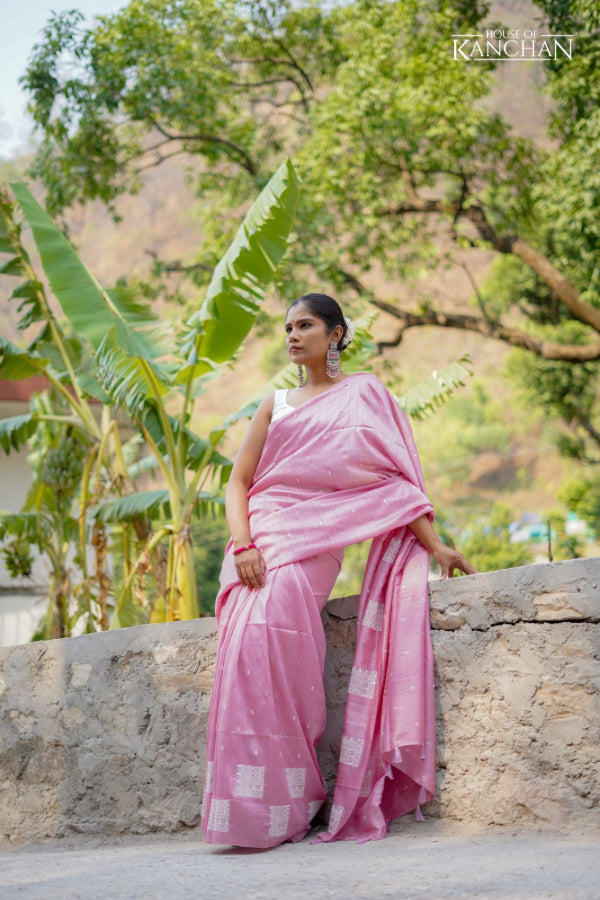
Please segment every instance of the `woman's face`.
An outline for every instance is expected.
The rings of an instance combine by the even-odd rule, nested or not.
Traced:
[[[289,310],[285,326],[286,334],[286,345],[292,361],[300,365],[311,365],[324,363],[331,340],[338,340],[342,332],[341,326],[336,327],[333,332],[328,332],[326,324],[322,319],[312,313],[305,303],[298,303]]]

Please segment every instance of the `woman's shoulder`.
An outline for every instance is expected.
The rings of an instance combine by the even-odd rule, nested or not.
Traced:
[[[360,371],[347,376],[355,379],[358,383],[380,385],[378,386],[384,387],[384,386],[380,379],[372,373],[365,371],[364,372]]]
[[[374,393],[381,396],[392,397],[391,393],[379,378],[372,373],[368,372],[358,372],[353,375],[348,377],[352,378],[357,391],[363,393],[367,396]]]
[[[275,394],[271,393],[262,400],[256,410],[254,416],[258,419],[265,419],[270,422],[273,411]]]
[[[360,406],[364,409],[371,411],[375,410],[383,415],[391,417],[397,424],[398,420],[404,421],[407,417],[405,412],[401,407],[397,399],[380,379],[370,372],[360,372],[352,376],[355,385],[354,390]]]

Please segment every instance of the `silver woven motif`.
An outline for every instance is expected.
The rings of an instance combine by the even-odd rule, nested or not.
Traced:
[[[212,761],[207,762],[205,782],[205,794],[210,794],[213,789],[214,767],[214,762]]]
[[[290,797],[294,799],[299,799],[304,797],[306,780],[307,768],[286,768],[286,775]]]
[[[229,830],[230,800],[215,799],[211,799],[210,810],[208,824],[208,831],[225,832]]]
[[[353,667],[348,688],[348,693],[370,699],[374,696],[377,678],[377,671],[364,669],[357,667]]]
[[[328,831],[330,833],[335,833],[339,826],[344,811],[344,807],[340,805],[333,805],[331,809],[330,822],[329,820]]]
[[[362,627],[372,628],[377,631],[381,631],[383,626],[384,610],[383,604],[375,600],[370,600],[367,604],[363,618],[361,623]]]
[[[288,824],[291,805],[284,805],[282,806],[270,806],[270,818],[269,837],[280,837],[286,834]]]
[[[240,764],[237,766],[235,790],[234,795],[239,797],[262,798],[264,792],[265,774],[265,767]]]
[[[344,735],[342,738],[339,763],[354,767],[358,767],[361,757],[364,743],[363,739],[353,737]]]
[[[393,538],[387,548],[383,556],[383,559],[385,562],[392,563],[395,561],[402,542],[400,538]]]

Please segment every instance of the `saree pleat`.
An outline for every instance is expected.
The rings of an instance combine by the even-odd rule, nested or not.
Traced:
[[[324,731],[326,714],[323,678],[325,643],[320,613],[335,582],[345,546],[373,537],[359,604],[357,647],[349,686],[337,781],[329,828],[319,839],[373,840],[385,836],[388,822],[429,800],[434,790],[434,740],[433,679],[427,591],[428,553],[406,526],[423,514],[432,515],[408,421],[386,389],[373,375],[353,375],[272,424],[248,497],[251,533],[267,564],[264,587],[254,592],[237,581],[230,544],[225,554],[216,609],[219,628],[219,644],[209,720],[203,822],[206,841],[262,848],[303,837],[326,796],[315,749]]]

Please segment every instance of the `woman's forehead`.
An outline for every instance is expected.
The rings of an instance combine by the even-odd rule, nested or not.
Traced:
[[[318,319],[304,303],[299,303],[291,308],[288,312],[286,320],[286,324],[290,324],[300,319],[309,319],[314,320]]]

